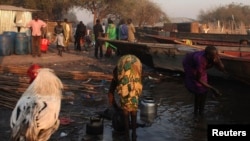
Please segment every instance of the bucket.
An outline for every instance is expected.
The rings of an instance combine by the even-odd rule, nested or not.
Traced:
[[[16,34],[15,43],[15,54],[20,55],[27,54],[29,53],[28,44],[28,38],[25,33],[18,33]]]
[[[157,105],[153,97],[147,96],[145,97],[143,97],[140,103],[140,115],[141,119],[147,122],[153,122],[153,121],[155,118],[157,114]]]
[[[0,56],[7,56],[11,54],[11,47],[10,49],[11,40],[10,36],[6,35],[0,35]]]
[[[11,40],[10,44],[9,45],[11,52],[11,54],[14,54],[14,48],[15,44],[16,32],[10,31],[4,31],[3,34],[4,35],[10,36]]]

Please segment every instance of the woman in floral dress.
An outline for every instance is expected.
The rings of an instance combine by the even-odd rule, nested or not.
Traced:
[[[142,92],[142,84],[141,79],[142,69],[142,65],[140,61],[136,56],[132,55],[123,55],[119,60],[113,72],[113,78],[110,86],[109,93],[109,102],[111,106],[116,105],[114,98],[114,93],[116,89],[116,91],[120,97],[120,106],[122,109],[125,116],[125,130],[127,139],[129,140],[129,130],[130,120],[131,118],[132,136],[132,141],[136,141],[136,118],[138,107],[138,99]]]

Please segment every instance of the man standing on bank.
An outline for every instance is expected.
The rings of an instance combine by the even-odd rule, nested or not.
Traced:
[[[202,51],[198,51],[191,53],[187,54],[183,61],[183,66],[185,74],[185,85],[188,90],[192,93],[194,94],[194,115],[197,116],[202,116],[204,115],[204,111],[205,103],[208,91],[208,90],[212,90],[212,92],[216,95],[221,95],[221,93],[215,88],[209,84],[208,85],[207,76],[207,69],[214,67],[223,72],[225,72],[224,67],[224,66],[221,61],[217,50],[214,46],[208,46]]]
[[[85,37],[86,33],[86,27],[82,21],[81,20],[77,26],[75,34],[76,40],[76,45],[77,43],[76,50],[81,51],[82,49],[81,48],[82,44],[81,46],[81,39],[83,41]]]
[[[98,37],[100,37],[103,33],[103,29],[101,23],[100,25],[100,20],[98,19],[97,18],[96,23],[93,28],[94,32],[95,40],[95,54],[94,54],[96,58],[98,58],[98,50],[100,50],[100,55],[99,57],[102,58],[103,56],[103,49],[101,44],[98,39]]]
[[[47,26],[47,24],[43,21],[39,19],[37,15],[34,15],[34,19],[30,21],[27,25],[27,27],[31,28],[32,34],[32,55],[34,58],[37,54],[38,57],[41,57],[40,44],[43,28]]]

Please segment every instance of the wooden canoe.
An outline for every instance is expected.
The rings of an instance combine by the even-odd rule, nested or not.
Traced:
[[[203,50],[206,46],[198,46],[190,45],[188,46],[184,44],[171,44],[149,43],[129,42],[125,41],[111,40],[100,38],[98,39],[103,42],[108,42],[116,47],[119,51],[121,55],[129,54],[133,54],[137,56],[145,65],[156,68],[169,70],[176,71],[183,71],[182,62],[183,59],[186,54],[187,53],[199,50]],[[232,76],[240,79],[250,83],[250,48],[246,47],[227,47],[223,46],[221,47],[217,47],[222,60],[225,66],[226,71]],[[216,70],[209,70],[209,75],[221,76],[225,77],[226,76]]]
[[[228,46],[230,47],[224,46],[216,46],[219,52],[219,54],[227,72],[229,73],[229,75],[235,78],[250,84],[250,47],[244,47],[240,46],[236,47]],[[210,69],[209,71],[208,69],[208,73],[217,76],[221,76],[225,77],[225,74],[222,73],[214,69]],[[186,45],[186,44],[179,41],[176,41],[177,43],[201,50],[205,48],[205,46],[190,45]]]
[[[174,44],[179,44],[176,42],[176,38],[172,37],[168,37],[164,36],[156,35],[145,34],[144,36],[151,38],[157,42],[159,43]]]
[[[234,47],[237,46],[242,46],[244,43],[244,46],[250,46],[246,44],[249,44],[250,40],[249,41],[250,37],[249,35],[243,35],[225,34],[213,34],[195,33],[171,33],[169,37],[166,36],[156,35],[145,34],[144,36],[151,38],[159,43],[163,43],[176,44],[175,40],[188,41],[193,44],[196,45],[208,45],[221,46],[225,46],[229,47],[230,46]]]
[[[170,37],[181,39],[199,40],[205,40],[213,42],[224,43],[234,43],[238,44],[241,42],[239,41],[245,40],[249,42],[250,42],[250,35],[238,34],[224,34],[206,33],[197,33],[179,32],[171,32],[170,35]],[[225,45],[228,46],[228,44]]]
[[[227,72],[231,75],[237,78],[238,79],[242,80],[250,84],[250,52],[232,51],[222,51],[226,54],[229,54],[236,57],[232,57],[222,56],[221,59],[224,65]]]
[[[165,69],[176,71],[180,71],[182,70],[182,66],[178,64],[178,60],[182,58],[187,52],[191,52],[198,49],[190,48],[188,48],[182,45],[165,44],[155,43],[134,42],[123,41],[115,40],[109,40],[105,38],[99,38],[100,41],[104,43],[104,42],[108,42],[114,46],[119,50],[119,54],[121,55],[130,54],[136,55],[144,64],[149,66],[151,67]]]

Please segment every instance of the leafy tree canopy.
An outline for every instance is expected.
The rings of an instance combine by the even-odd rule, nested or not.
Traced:
[[[226,23],[232,21],[238,22],[242,22],[248,25],[250,24],[250,7],[249,5],[245,5],[241,4],[231,3],[231,4],[223,6],[220,6],[214,9],[211,9],[207,11],[202,10],[199,15],[198,18],[201,22],[214,22],[219,20],[220,21],[224,23]]]
[[[67,13],[68,13],[70,9],[75,8],[83,8],[88,10],[92,12],[94,16],[93,23],[97,18],[102,19],[106,18],[123,19],[131,18],[135,24],[137,24],[140,26],[147,24],[148,25],[152,25],[160,21],[168,21],[167,15],[163,12],[159,6],[149,0],[7,0],[9,1],[4,0],[0,0],[0,4],[8,4],[16,6],[21,6],[25,8],[29,8],[36,9],[40,10],[39,16],[44,19],[56,20],[64,18]]]

